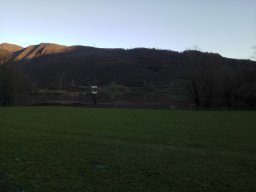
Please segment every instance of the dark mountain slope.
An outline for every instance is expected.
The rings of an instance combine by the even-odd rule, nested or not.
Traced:
[[[197,106],[209,107],[214,106],[249,106],[253,108],[256,104],[256,62],[248,60],[241,60],[225,58],[218,54],[212,53],[205,53],[193,50],[181,52],[162,50],[139,48],[129,50],[121,49],[108,49],[80,46],[65,46],[44,43],[38,45],[30,46],[12,53],[11,51],[8,60],[13,66],[21,70],[31,81],[38,88],[55,89],[59,89],[61,84],[61,89],[77,88],[81,86],[92,84],[103,85],[108,85],[113,82],[131,87],[144,87],[152,94],[160,96],[155,101],[162,101],[169,98],[169,94],[173,94],[175,91],[173,87],[180,90],[192,99]],[[165,96],[161,97],[158,87],[164,88]],[[179,96],[184,98],[184,94]],[[137,94],[133,91],[132,94]]]
[[[256,64],[252,61],[246,60],[227,59],[217,54],[209,53],[204,53],[197,51],[186,51],[182,53],[173,51],[139,48],[129,50],[121,49],[105,49],[81,46],[70,46],[72,47],[44,43],[37,45],[31,46],[16,52],[10,56],[10,61],[14,62],[30,77],[32,81],[37,82],[41,87],[53,86],[57,87],[60,77],[63,82],[63,86],[69,86],[72,82],[78,85],[85,85],[89,83],[108,84],[113,81],[122,84],[130,86],[159,85],[167,84],[175,79],[186,79],[188,74],[195,69],[199,69],[208,68],[214,71],[224,66],[228,66],[229,68],[243,70],[241,69],[250,67],[255,68]]]
[[[104,49],[89,47],[78,46],[66,47],[57,47],[59,48],[54,50],[52,46],[41,44],[37,46],[32,46],[15,53],[10,58],[10,60],[16,62],[21,69],[33,80],[44,86],[51,84],[55,84],[59,78],[62,78],[64,83],[68,84],[72,81],[77,84],[82,85],[94,82],[101,84],[107,84],[113,81],[123,84],[135,86],[140,86],[147,82],[152,84],[163,83],[167,82],[171,79],[176,77],[177,64],[182,64],[182,54],[170,51],[161,51],[153,49],[134,49],[130,50],[118,49]]]

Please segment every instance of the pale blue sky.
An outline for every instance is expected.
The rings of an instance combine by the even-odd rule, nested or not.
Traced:
[[[142,47],[168,49],[180,51],[197,46],[204,51],[213,52],[217,52],[226,57],[241,58],[250,58],[254,51],[252,47],[256,45],[256,0],[0,0],[0,43],[5,42],[13,43],[25,46],[42,42],[50,42],[68,45],[73,45],[77,44],[100,47],[121,48],[127,48]]]

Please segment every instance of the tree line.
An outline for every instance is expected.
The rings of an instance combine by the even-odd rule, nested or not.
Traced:
[[[219,107],[236,108],[238,107],[255,108],[256,102],[256,63],[249,60],[243,60],[243,61],[232,59],[223,59],[219,57],[205,57],[206,55],[196,51],[192,52],[185,53],[186,67],[183,75],[187,79],[187,83],[184,85],[188,91],[196,107]]]
[[[8,59],[9,52],[5,50],[1,50],[0,55],[0,101],[0,105],[5,106],[15,105],[15,97],[16,95],[20,95],[22,94],[30,88],[30,84],[29,81],[24,74],[17,69]]]

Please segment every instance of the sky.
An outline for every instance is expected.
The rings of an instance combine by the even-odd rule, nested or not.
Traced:
[[[17,44],[24,47],[44,42],[48,42],[66,45],[78,45],[92,46],[106,48],[124,48],[128,49],[138,47],[165,49],[177,51],[183,51],[187,49],[198,49],[202,51],[218,53],[226,57],[245,59],[256,59],[256,0],[0,0],[0,44],[5,42]]]

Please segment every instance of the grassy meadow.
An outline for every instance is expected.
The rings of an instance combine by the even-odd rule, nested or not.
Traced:
[[[256,111],[189,111],[167,110],[121,109],[108,109],[61,107],[11,107],[9,108],[0,108],[0,192],[128,192],[169,192],[173,191],[182,192],[235,192],[256,191]]]

